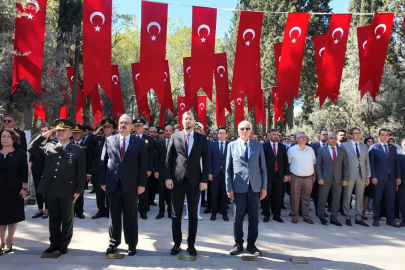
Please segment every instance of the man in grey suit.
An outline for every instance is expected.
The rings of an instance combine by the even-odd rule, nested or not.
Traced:
[[[332,190],[332,203],[330,219],[330,223],[339,226],[343,226],[337,219],[341,194],[342,192],[342,180],[347,184],[348,174],[348,168],[346,152],[344,148],[337,146],[337,136],[333,133],[328,133],[328,146],[320,148],[318,151],[317,160],[317,172],[319,188],[319,194],[317,211],[317,215],[323,225],[327,225],[328,222],[325,217],[325,207],[329,192]]]
[[[249,138],[252,131],[252,124],[247,121],[242,121],[238,126],[239,139],[229,144],[226,159],[226,174],[225,176],[227,196],[234,201],[234,214],[235,218],[234,225],[234,234],[235,244],[229,254],[236,255],[243,251],[243,222],[245,213],[247,209],[249,220],[247,242],[248,242],[246,250],[257,256],[262,256],[261,252],[255,245],[258,235],[258,210],[260,201],[267,196],[267,175],[265,157],[263,148],[261,144]]]
[[[346,150],[348,163],[348,182],[344,181],[343,184],[343,209],[346,220],[346,225],[352,226],[350,215],[350,207],[352,192],[355,185],[355,190],[356,200],[355,207],[356,212],[355,219],[355,223],[369,228],[369,225],[365,223],[361,217],[363,208],[363,198],[365,187],[369,185],[370,181],[371,173],[369,160],[368,149],[366,145],[360,142],[361,136],[361,129],[354,127],[348,131],[352,140],[342,143],[341,146]]]

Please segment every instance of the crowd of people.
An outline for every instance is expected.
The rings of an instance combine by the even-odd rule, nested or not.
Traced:
[[[310,212],[311,198],[314,206],[314,214],[322,225],[332,224],[342,226],[337,216],[342,215],[346,226],[352,226],[351,208],[353,204],[355,224],[368,227],[366,211],[373,211],[372,226],[378,226],[382,217],[386,218],[386,224],[395,227],[405,227],[405,188],[401,180],[405,178],[405,138],[397,144],[390,130],[382,129],[378,131],[378,141],[370,136],[363,137],[362,131],[358,127],[332,132],[321,130],[317,139],[311,142],[305,132],[299,131],[287,137],[276,129],[271,129],[263,136],[253,134],[252,124],[243,120],[238,126],[238,136],[234,136],[223,126],[206,134],[204,125],[195,121],[192,112],[185,112],[182,117],[183,131],[169,125],[165,127],[148,127],[142,118],[132,119],[131,115],[123,114],[117,123],[111,119],[103,119],[97,129],[73,123],[66,119],[57,119],[52,124],[42,123],[39,130],[41,134],[34,136],[28,148],[24,132],[15,128],[15,118],[9,114],[4,117],[1,131],[0,176],[0,256],[12,251],[13,238],[18,222],[25,220],[24,199],[27,195],[28,180],[31,175],[35,187],[38,210],[32,218],[49,218],[50,247],[44,253],[51,253],[59,250],[60,254],[66,254],[73,235],[73,217],[84,219],[84,191],[88,189],[91,181],[98,210],[91,219],[110,218],[108,231],[110,239],[106,254],[114,254],[121,243],[121,232],[123,228],[129,256],[135,255],[138,242],[138,216],[145,220],[151,207],[159,208],[156,219],[171,218],[174,246],[169,253],[176,256],[181,250],[182,233],[181,228],[182,219],[188,220],[189,225],[187,249],[190,255],[197,256],[195,245],[201,206],[205,214],[211,213],[210,220],[215,221],[219,213],[224,221],[229,221],[228,213],[229,205],[233,202],[234,212],[234,236],[235,244],[230,251],[230,255],[236,255],[243,251],[243,221],[247,213],[249,223],[246,250],[260,257],[262,252],[254,245],[258,237],[259,207],[264,223],[269,222],[272,214],[274,221],[282,223],[281,210],[286,209],[284,197],[289,196],[291,222],[296,224],[301,215],[307,224],[314,224]],[[183,217],[184,201],[187,213]],[[156,193],[160,197],[156,204]]]

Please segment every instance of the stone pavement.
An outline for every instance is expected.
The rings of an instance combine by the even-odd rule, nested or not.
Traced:
[[[298,224],[291,223],[288,210],[283,210],[282,217],[286,223],[278,223],[272,220],[268,223],[263,223],[261,216],[259,226],[259,237],[256,244],[264,255],[257,261],[242,261],[241,256],[230,256],[229,251],[233,244],[233,212],[231,207],[229,216],[232,221],[224,222],[220,214],[214,222],[209,220],[210,214],[201,214],[204,219],[199,223],[196,246],[198,253],[196,261],[192,262],[178,260],[178,256],[170,256],[170,250],[173,244],[171,234],[171,220],[166,217],[160,220],[154,219],[158,212],[158,206],[151,206],[151,210],[148,214],[148,220],[139,219],[139,242],[137,248],[138,252],[136,256],[113,260],[107,259],[104,253],[108,245],[108,218],[92,220],[91,215],[97,213],[95,195],[85,191],[85,211],[86,219],[80,220],[75,218],[73,239],[67,254],[55,259],[41,259],[42,252],[49,246],[48,237],[48,220],[30,218],[36,211],[36,206],[26,205],[26,221],[19,223],[14,241],[14,252],[0,257],[0,270],[14,270],[27,269],[31,270],[106,269],[212,269],[321,269],[405,269],[405,230],[386,226],[384,221],[380,221],[380,228],[371,227],[367,228],[353,224],[352,228],[345,225],[338,227],[334,225],[323,226],[311,211],[310,215],[316,223],[310,226],[300,218]],[[310,264],[292,264],[290,257],[305,257]],[[182,254],[186,254],[187,234],[183,234]],[[121,244],[119,253],[126,254],[127,245]],[[187,231],[187,221],[183,221],[183,233]],[[343,223],[345,218],[340,215],[339,220]],[[245,224],[245,236],[247,232],[247,219]],[[289,206],[286,197],[286,206]],[[371,224],[370,218],[367,222]]]

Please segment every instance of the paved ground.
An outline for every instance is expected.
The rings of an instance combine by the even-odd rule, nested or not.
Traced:
[[[380,227],[365,228],[358,225],[337,227],[333,225],[323,226],[311,211],[315,225],[310,225],[299,220],[298,224],[291,223],[288,216],[289,210],[283,210],[282,217],[286,222],[282,224],[272,220],[268,223],[259,222],[259,238],[256,245],[263,251],[263,257],[254,262],[243,262],[240,256],[229,256],[229,249],[233,246],[232,209],[229,216],[232,221],[226,222],[220,218],[213,222],[209,220],[210,215],[202,215],[204,219],[199,223],[196,247],[199,253],[195,262],[179,261],[177,256],[170,256],[169,252],[173,244],[171,234],[171,220],[166,217],[160,220],[155,219],[159,207],[151,207],[148,220],[139,220],[139,241],[137,255],[119,260],[106,259],[104,252],[108,245],[108,218],[91,220],[90,216],[96,213],[95,195],[85,193],[85,211],[86,219],[82,220],[75,219],[73,240],[69,247],[69,252],[56,259],[41,259],[42,252],[49,246],[48,237],[48,220],[30,218],[36,212],[36,206],[26,206],[26,221],[19,223],[14,241],[15,252],[0,256],[0,270],[15,270],[26,269],[35,270],[56,269],[202,269],[341,269],[405,269],[405,230],[386,226],[382,220]],[[305,257],[310,264],[294,264],[290,262],[290,257]],[[182,254],[187,254],[185,250],[187,235],[183,235]],[[122,244],[119,252],[125,254],[127,246]],[[186,222],[183,221],[183,232],[187,232]],[[340,222],[344,221],[344,217],[339,217]]]

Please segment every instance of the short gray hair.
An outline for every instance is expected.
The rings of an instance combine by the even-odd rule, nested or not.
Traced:
[[[330,137],[334,136],[337,137],[337,135],[335,133],[331,132],[329,133],[328,134],[327,138],[330,139]]]
[[[305,135],[306,137],[306,133],[303,131],[299,131],[295,133],[296,138],[297,138],[301,135]]]
[[[148,129],[151,130],[151,129],[157,131],[156,127],[153,126]]]
[[[247,124],[249,124],[251,129],[253,129],[253,128],[252,124],[248,121],[246,120],[241,121],[238,125],[238,130],[240,127],[241,126]]]

